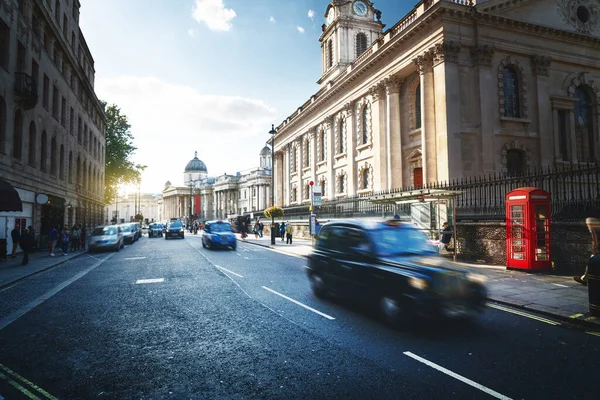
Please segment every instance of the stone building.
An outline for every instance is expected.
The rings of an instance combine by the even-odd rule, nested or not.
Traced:
[[[43,236],[51,226],[77,223],[92,226],[104,221],[103,213],[105,134],[106,123],[103,107],[94,90],[94,61],[79,26],[79,0],[34,1],[30,0],[1,0],[0,5],[0,175],[17,189],[23,203],[23,211],[18,213],[0,213],[0,237],[4,237],[15,225],[31,225]]]
[[[529,168],[568,163],[596,162],[600,154],[599,116],[600,112],[600,2],[593,0],[422,0],[402,19],[385,31],[380,13],[369,0],[335,0],[328,5],[320,41],[323,59],[319,90],[278,126],[275,141],[275,172],[276,204],[287,207],[309,203],[310,199],[309,181],[314,181],[322,187],[323,200],[332,200],[353,195],[368,195],[378,191],[411,187],[491,173],[520,174]]]
[[[106,204],[105,217],[105,224],[133,222],[136,214],[141,214],[143,217],[143,221],[149,223],[161,221],[161,215],[159,212],[159,207],[158,196],[153,193],[132,193],[122,196],[117,196],[114,203]]]

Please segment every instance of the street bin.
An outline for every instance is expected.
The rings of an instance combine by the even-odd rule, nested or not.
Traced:
[[[7,240],[3,238],[0,238],[0,259],[7,260]]]
[[[587,279],[589,302],[589,310],[591,315],[596,317],[600,317],[600,254],[597,254],[589,259],[588,264]]]

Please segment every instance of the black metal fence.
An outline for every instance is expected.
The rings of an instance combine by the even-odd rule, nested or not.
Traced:
[[[535,187],[548,191],[551,195],[552,220],[557,221],[576,221],[591,216],[600,217],[600,166],[597,162],[581,164],[560,164],[553,166],[534,169],[516,177],[500,173],[445,182],[441,182],[425,185],[424,189],[458,190],[464,192],[456,198],[456,220],[505,220],[505,197],[508,192],[521,187]],[[319,218],[351,218],[393,216],[395,214],[402,216],[410,215],[410,204],[379,204],[371,203],[368,196],[351,196],[336,200],[324,200],[322,205],[314,207]],[[310,205],[305,205],[284,208],[286,219],[305,219],[310,215]],[[415,187],[376,192],[374,196],[420,189]]]

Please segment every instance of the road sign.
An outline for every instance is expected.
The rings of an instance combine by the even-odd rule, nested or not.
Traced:
[[[321,205],[321,194],[322,196],[321,190],[321,186],[319,185],[315,185],[317,186],[313,186],[313,199],[312,204],[316,206]]]

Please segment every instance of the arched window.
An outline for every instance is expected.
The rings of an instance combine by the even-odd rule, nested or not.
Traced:
[[[5,152],[6,130],[6,104],[4,98],[0,96],[0,153],[4,153]]]
[[[72,151],[69,152],[68,167],[68,183],[72,184],[73,182],[72,176],[73,160],[73,156]]]
[[[297,155],[297,147],[293,147],[292,154],[292,172],[296,172],[297,170],[297,160],[298,162]]]
[[[79,185],[80,185],[81,181],[81,168],[82,168],[81,164],[81,160],[79,155],[78,154],[76,165],[76,184]]]
[[[321,179],[319,183],[319,184],[321,188],[321,194],[322,198],[325,198],[326,196],[326,183],[325,179]]]
[[[368,189],[369,187],[369,181],[370,177],[369,170],[370,169],[366,168],[362,171],[362,188],[360,189]]]
[[[13,146],[12,153],[14,158],[21,160],[22,156],[22,147],[23,137],[22,133],[23,127],[23,120],[22,113],[20,110],[16,110],[14,118],[13,141]]]
[[[53,137],[51,141],[51,145],[50,164],[50,172],[52,175],[56,175],[57,171],[57,142],[56,137]]]
[[[344,121],[342,117],[338,123],[338,154],[340,154],[344,153],[344,139],[345,135],[344,128]]]
[[[64,145],[61,144],[60,148],[59,161],[59,179],[64,180]]]
[[[307,185],[305,187],[304,199],[310,199],[310,187],[311,186]]]
[[[294,188],[292,190],[291,196],[291,200],[292,202],[296,202],[297,200],[297,190],[298,189]]]
[[[333,44],[332,39],[329,39],[327,43],[327,67],[328,69],[332,67],[333,65]]]
[[[361,116],[362,144],[367,144],[368,142],[368,105],[365,105],[362,109]]]
[[[37,142],[36,131],[36,127],[34,121],[31,121],[29,126],[28,145],[28,164],[35,167],[36,159],[36,150]]]
[[[504,116],[511,118],[521,118],[520,103],[520,97],[518,74],[515,68],[509,65],[504,68],[502,72],[502,80],[504,95]]]
[[[40,159],[40,170],[45,172],[47,169],[47,134],[45,130],[43,131],[42,132],[41,144]]]
[[[526,165],[525,152],[521,150],[515,149],[509,149],[507,152],[507,172],[509,176],[520,176],[524,174]]]
[[[324,161],[325,159],[325,132],[326,131],[322,130],[320,132],[320,161]]]
[[[309,140],[305,140],[304,143],[304,166],[305,168],[309,167],[310,159]]]
[[[361,32],[356,35],[356,54],[357,58],[359,56],[366,51],[367,47],[367,35]]]
[[[576,150],[577,160],[590,162],[595,160],[595,154],[594,147],[595,147],[593,123],[593,113],[591,96],[587,87],[580,85],[575,90],[575,97],[578,99],[574,109]]]
[[[416,87],[414,99],[415,98],[414,106],[415,108],[415,129],[418,129],[422,127],[421,110],[421,91],[420,82]]]
[[[343,174],[338,177],[338,193],[345,193],[345,175]]]

